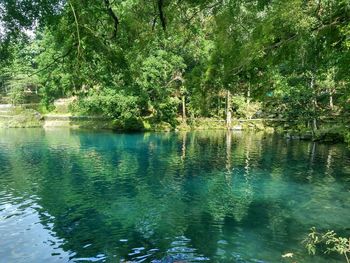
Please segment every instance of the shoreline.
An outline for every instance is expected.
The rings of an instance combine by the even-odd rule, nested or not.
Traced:
[[[187,118],[185,121],[179,117],[175,119],[173,124],[165,122],[158,122],[151,117],[135,118],[123,121],[104,116],[73,115],[70,113],[54,113],[42,114],[32,108],[12,106],[13,105],[0,105],[0,128],[42,128],[46,129],[51,128],[65,128],[76,129],[99,130],[109,130],[117,132],[159,132],[182,131],[219,130],[246,131],[261,131],[267,133],[276,133],[284,135],[287,139],[315,141],[334,143],[344,142],[349,144],[349,126],[347,122],[341,121],[337,121],[336,119],[319,121],[321,124],[318,130],[314,131],[304,126],[289,120],[278,118],[232,119],[230,128],[227,128],[225,119],[216,118]]]

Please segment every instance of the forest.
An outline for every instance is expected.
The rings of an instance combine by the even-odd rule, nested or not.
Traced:
[[[350,47],[350,0],[118,0],[88,1],[84,0],[7,0],[0,3],[0,99],[2,103],[22,104],[35,102],[40,104],[40,112],[54,111],[53,101],[60,98],[73,98],[69,111],[75,115],[106,116],[125,124],[142,125],[144,120],[154,123],[166,123],[174,127],[197,118],[225,119],[229,123],[231,117],[237,119],[282,119],[295,129],[315,132],[321,129],[336,131],[349,140],[348,124],[350,103],[349,77]]]
[[[329,263],[350,262],[350,0],[0,0],[0,258],[8,262],[141,262],[164,263],[197,262],[306,262]]]

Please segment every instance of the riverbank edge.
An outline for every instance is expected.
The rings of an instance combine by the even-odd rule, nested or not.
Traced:
[[[83,116],[61,115],[52,114],[42,115],[36,111],[28,110],[17,114],[5,116],[0,116],[0,128],[62,128],[79,129],[102,130],[109,130],[121,132],[159,132],[182,131],[217,130],[252,131],[256,131],[268,133],[278,133],[284,135],[287,139],[317,141],[333,143],[349,142],[347,137],[349,128],[342,124],[338,124],[326,125],[315,132],[309,129],[301,128],[289,121],[278,119],[233,119],[230,128],[227,127],[225,120],[214,118],[189,118],[184,121],[180,118],[176,120],[175,126],[165,122],[154,122],[151,118],[134,119],[128,123],[118,121],[111,118],[100,116]]]
[[[100,116],[83,116],[61,115],[41,115],[38,113],[27,113],[25,114],[21,113],[21,114],[9,116],[0,116],[0,128],[37,128],[62,127],[73,128],[100,129],[122,131],[153,131],[166,132],[173,131],[210,130],[226,130],[227,126],[225,120],[214,118],[195,118],[184,121],[181,119],[176,119],[174,125],[166,122],[157,122],[149,118],[138,118],[133,119],[128,122],[123,122],[111,118]],[[277,120],[251,119],[253,120],[237,119],[232,120],[231,130],[265,130],[271,132],[278,128],[283,121]]]
[[[116,120],[112,118],[101,116],[77,116],[69,114],[41,114],[37,111],[32,109],[22,109],[17,111],[12,111],[7,114],[0,114],[0,128],[61,128],[80,129],[103,130],[110,130],[120,132],[159,132],[182,131],[215,130],[255,131],[261,131],[267,133],[278,133],[284,135],[287,139],[300,140],[307,140],[333,143],[350,142],[350,128],[349,123],[329,123],[325,122],[316,132],[287,120],[279,119],[233,119],[229,128],[227,126],[225,120],[217,118],[188,118],[184,120],[180,118],[176,119],[173,124],[165,122],[158,122],[149,117],[139,118],[133,118],[125,121]]]

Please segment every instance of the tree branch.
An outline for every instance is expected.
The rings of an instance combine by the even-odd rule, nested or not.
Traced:
[[[280,40],[277,42],[271,44],[271,45],[265,47],[260,51],[266,52],[266,53],[279,48],[285,44],[292,41],[296,39],[300,36],[298,33],[295,33],[289,37],[285,39]],[[337,17],[331,22],[327,24],[325,24],[319,25],[311,29],[310,32],[320,31],[321,30],[327,27],[333,26],[339,24],[347,22],[345,21],[341,21],[339,17]],[[231,72],[234,72],[233,75],[237,75],[243,71],[244,67],[253,61],[256,57],[251,57],[239,66],[235,67]]]
[[[114,29],[112,37],[111,37],[112,39],[117,37],[119,22],[119,20],[117,16],[113,10],[109,1],[110,0],[104,0],[105,5],[108,13],[111,18],[113,19],[114,23]]]
[[[64,54],[56,58],[54,58],[52,62],[47,65],[43,68],[37,71],[36,71],[28,76],[29,77],[31,77],[41,72],[46,70],[51,67],[55,64],[61,59],[65,58],[66,57],[72,52],[72,48],[70,49]]]
[[[72,10],[74,16],[76,27],[77,34],[78,46],[77,45],[78,53],[78,58],[80,55],[80,45],[81,47],[80,42],[81,42],[80,38],[80,34],[78,21],[76,13],[74,8],[72,4],[70,2],[70,6]]]

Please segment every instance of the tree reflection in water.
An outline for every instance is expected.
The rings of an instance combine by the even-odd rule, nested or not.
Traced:
[[[49,245],[55,252],[47,258],[65,261],[68,255],[74,260],[118,261],[123,260],[135,261],[159,259],[169,256],[181,260],[225,262],[261,260],[273,262],[280,261],[282,253],[292,250],[302,260],[310,260],[299,243],[312,225],[320,229],[334,229],[340,234],[345,232],[350,218],[349,185],[350,163],[349,152],[341,145],[325,145],[307,142],[287,141],[279,136],[260,133],[239,133],[227,131],[129,134],[62,130],[22,130],[0,130],[0,207],[2,219],[0,226],[7,241],[0,239],[3,249],[0,256],[4,256],[6,251],[17,251],[23,244],[8,233],[20,230],[11,228],[10,217],[22,220],[21,211],[33,211],[36,215],[28,225],[38,223],[50,232],[51,237],[44,238],[61,240],[57,245],[42,244],[42,240],[34,236],[31,245],[33,251],[46,251]],[[10,253],[8,260],[24,262],[25,255]],[[318,262],[336,262],[337,258],[318,255]],[[5,212],[7,206],[17,206],[16,212]],[[41,253],[39,258],[33,258],[33,262],[44,261]],[[23,225],[23,235],[27,231]]]

